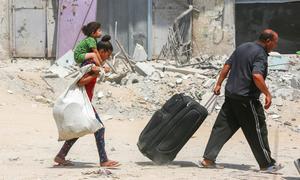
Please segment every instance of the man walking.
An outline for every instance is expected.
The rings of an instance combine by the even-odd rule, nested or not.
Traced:
[[[276,164],[274,159],[272,159],[267,136],[267,128],[265,120],[264,110],[270,107],[272,100],[271,95],[265,83],[265,81],[268,71],[268,64],[267,60],[269,51],[270,52],[276,47],[278,42],[278,34],[270,29],[265,29],[261,33],[257,42],[248,42],[241,45],[235,50],[231,56],[225,63],[214,89],[214,94],[219,95],[222,83],[229,72],[229,76],[225,88],[225,101],[219,113],[213,128],[203,156],[203,160],[199,165],[206,168],[216,168],[220,167],[215,162],[216,158],[224,144],[228,141],[237,130],[241,128],[259,165],[261,171],[273,173],[282,168],[282,166]],[[260,102],[259,97],[262,92],[265,96],[265,102],[264,109]]]

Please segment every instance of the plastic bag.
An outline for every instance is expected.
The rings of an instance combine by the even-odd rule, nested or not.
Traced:
[[[59,141],[72,139],[96,132],[99,129],[103,127],[103,124],[99,122],[96,118],[94,110],[90,101],[87,94],[84,86],[81,87],[76,84],[83,76],[85,74],[91,70],[92,65],[88,65],[81,68],[77,73],[77,75],[73,82],[58,98],[54,105],[53,110],[53,115],[58,129],[59,137],[58,139]]]

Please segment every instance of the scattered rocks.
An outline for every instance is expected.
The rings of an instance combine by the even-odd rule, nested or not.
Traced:
[[[53,102],[53,101],[42,96],[36,96],[35,99],[36,102],[47,104],[52,104]]]
[[[275,120],[276,119],[282,118],[281,117],[281,116],[277,114],[273,114],[272,116],[271,114],[271,118]]]
[[[104,176],[108,176],[112,175],[112,172],[106,169],[98,169],[100,170],[91,171],[81,172],[82,175],[95,175]]]
[[[179,78],[177,79],[176,80],[176,84],[182,84],[183,80],[184,79]]]
[[[288,126],[292,126],[292,123],[287,121],[286,122],[285,120],[284,125]]]
[[[20,157],[16,157],[12,158],[9,158],[9,161],[19,161],[20,159]]]
[[[97,98],[100,99],[103,97],[104,97],[104,93],[101,91],[100,90],[97,94]]]

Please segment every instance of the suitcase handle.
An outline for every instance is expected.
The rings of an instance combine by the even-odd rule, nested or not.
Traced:
[[[212,104],[213,106],[213,108],[216,104],[217,95],[213,94],[212,95],[204,105],[204,106],[207,110]]]

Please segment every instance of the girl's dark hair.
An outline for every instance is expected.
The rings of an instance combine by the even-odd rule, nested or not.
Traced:
[[[111,52],[113,51],[113,47],[110,41],[111,40],[111,36],[109,35],[104,35],[101,40],[101,42],[100,40],[97,44],[97,49],[99,50],[103,50],[107,52],[107,51],[111,51]]]
[[[87,36],[91,36],[91,34],[96,32],[100,27],[101,29],[101,24],[97,22],[91,22],[87,24],[88,25],[83,26],[81,30],[82,30],[83,34]]]

